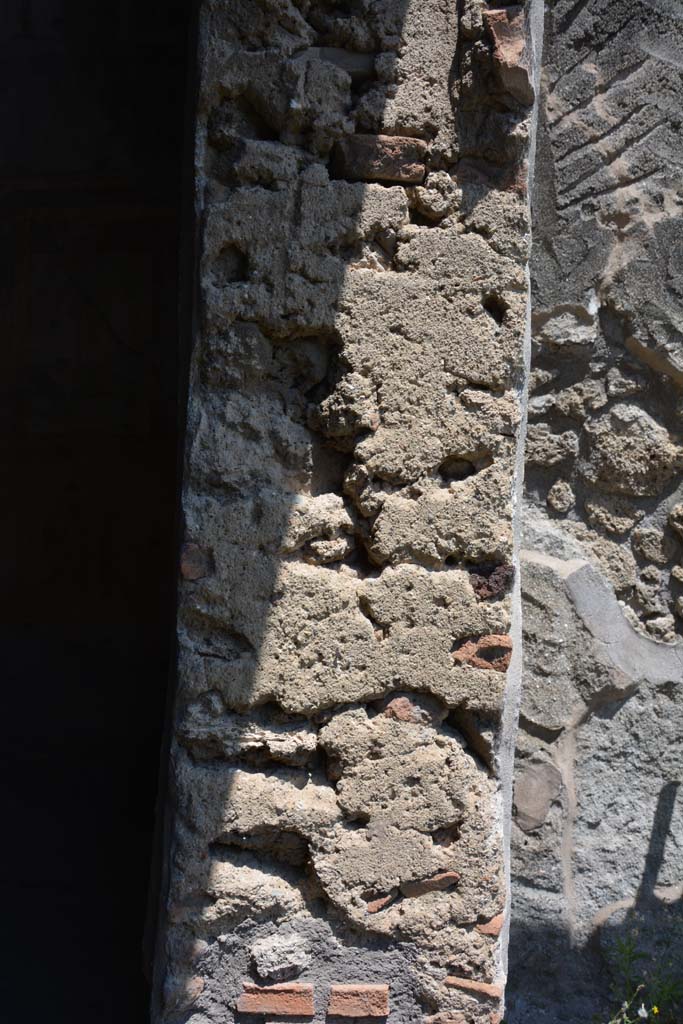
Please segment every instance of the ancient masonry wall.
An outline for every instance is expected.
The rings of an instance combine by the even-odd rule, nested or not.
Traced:
[[[683,194],[681,190],[683,9],[674,0],[555,0],[547,5],[533,210],[533,334],[522,571],[525,669],[516,772],[513,836],[513,909],[510,945],[509,1020],[514,1024],[588,1021],[606,1011],[611,992],[609,952],[619,938],[635,941],[653,970],[683,978],[683,807],[678,787],[683,771],[683,442]]]
[[[490,8],[476,0],[359,0],[351,4],[325,0],[205,0],[196,160],[201,295],[191,381],[184,503],[186,527],[179,620],[180,668],[172,747],[169,841],[154,1019],[159,1022],[312,1021],[355,1017],[471,1024],[501,1020],[506,899],[504,833],[506,752],[500,716],[514,725],[516,695],[507,675],[514,573],[513,507],[524,382],[528,228],[526,184],[531,103],[525,18],[522,7]]]

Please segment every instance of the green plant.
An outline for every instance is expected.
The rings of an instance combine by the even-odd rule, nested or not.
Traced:
[[[645,1020],[662,1024],[679,1024],[683,1018],[683,966],[676,952],[680,947],[681,916],[673,911],[657,916],[653,920],[638,912],[630,917],[628,934],[616,936],[610,945],[607,956],[612,977],[611,996],[617,1009],[608,1024],[641,1024]]]
[[[617,937],[612,948],[611,959],[614,979],[612,983],[612,993],[614,997],[628,1003],[632,1002],[636,994],[644,988],[644,983],[640,980],[638,967],[639,963],[647,959],[647,955],[638,950],[636,941],[637,932],[624,938]]]

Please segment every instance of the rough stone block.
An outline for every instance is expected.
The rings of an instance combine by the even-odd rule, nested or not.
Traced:
[[[529,105],[533,104],[534,95],[529,75],[529,70],[526,54],[526,33],[524,8],[519,5],[497,9],[491,9],[483,12],[484,23],[493,40],[493,60],[503,88],[522,104]]]
[[[547,762],[526,764],[516,777],[514,797],[515,821],[523,831],[531,831],[540,827],[545,821],[553,801],[559,797],[562,789],[562,775],[556,766]]]
[[[506,768],[517,674],[506,672],[511,649],[513,529],[527,308],[528,210],[526,200],[499,184],[526,175],[527,113],[498,116],[502,99],[471,4],[470,37],[461,34],[459,5],[441,0],[399,3],[337,5],[204,0],[196,159],[199,293],[191,371],[183,507],[188,542],[212,554],[208,575],[191,548],[186,562],[193,582],[179,588],[179,687],[174,724],[167,913],[159,952],[157,1024],[177,1024],[166,992],[182,991],[188,975],[206,980],[196,1008],[216,1024],[233,1022],[225,992],[243,989],[238,1010],[275,1020],[311,1012],[312,995],[280,983],[306,978],[322,997],[333,984],[328,1014],[347,1018],[391,1015],[391,1024],[422,1019],[426,977],[443,977],[444,965],[495,978],[501,951],[473,925],[494,918],[506,900],[504,816],[509,805]],[[436,983],[427,994],[431,1012],[489,1024],[490,1002]],[[460,188],[462,158],[495,153],[501,181]],[[324,1024],[322,998],[313,1024]]]
[[[309,965],[311,958],[310,952],[303,938],[294,933],[288,934],[275,934],[256,941],[251,948],[251,954],[252,960],[260,977],[271,982],[280,982],[298,975]]]
[[[337,47],[310,47],[297,56],[296,60],[318,60],[333,64],[348,74],[354,82],[364,81],[372,77],[374,70],[374,54],[357,52]]]
[[[425,162],[427,149],[426,143],[416,138],[361,134],[355,134],[338,141],[334,146],[332,168],[336,176],[354,181],[383,181],[417,185],[423,182],[426,172]]]

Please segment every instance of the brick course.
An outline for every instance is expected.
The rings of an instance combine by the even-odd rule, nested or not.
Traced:
[[[388,985],[377,984],[353,985],[336,984],[331,986],[328,1012],[330,1016],[351,1017],[387,1017],[389,1010],[389,992]]]
[[[314,1015],[313,986],[309,984],[285,983],[262,987],[249,982],[244,982],[243,991],[237,1002],[237,1012],[261,1015],[271,1014],[286,1017],[309,1017]]]

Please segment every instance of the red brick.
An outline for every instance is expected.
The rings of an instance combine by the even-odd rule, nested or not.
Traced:
[[[195,543],[185,543],[182,548],[180,563],[180,572],[184,579],[189,580],[196,580],[209,576],[213,569],[213,562],[210,554]]]
[[[401,887],[401,891],[405,897],[417,897],[432,892],[445,890],[456,884],[460,879],[460,874],[454,871],[444,871],[438,873],[431,877],[423,880],[404,883]]]
[[[503,993],[502,987],[498,985],[479,982],[470,979],[460,978],[453,976],[448,976],[445,981],[445,985],[484,995],[488,997],[497,999],[502,998]]]
[[[476,925],[476,929],[480,934],[498,937],[502,929],[504,922],[504,914],[500,913],[488,921],[484,923]]]
[[[505,672],[509,666],[512,652],[512,641],[509,635],[487,635],[463,642],[453,653],[453,661],[459,665],[467,665],[480,669],[485,669]]]
[[[309,1017],[314,1016],[313,986],[309,984],[285,983],[261,987],[246,980],[243,984],[243,991],[238,1000],[236,1008],[238,1012],[262,1015],[271,1014],[284,1017]]]
[[[340,139],[334,146],[332,168],[334,175],[348,180],[367,181],[388,181],[407,184],[420,184],[424,179],[426,172],[425,162],[427,146],[422,140],[408,137],[357,134]]]
[[[503,8],[483,11],[484,22],[493,42],[493,61],[501,83],[505,90],[522,104],[529,105],[533,104],[534,94],[529,77],[528,64],[526,58],[526,31],[524,9],[520,6],[512,6]]]
[[[362,1018],[373,1017],[387,1017],[389,1010],[388,985],[382,984],[362,984],[354,985],[336,984],[331,986],[328,1013],[331,1016]]]
[[[379,912],[391,903],[395,899],[398,894],[398,890],[392,890],[389,894],[372,899],[367,901],[367,912],[373,914]]]

